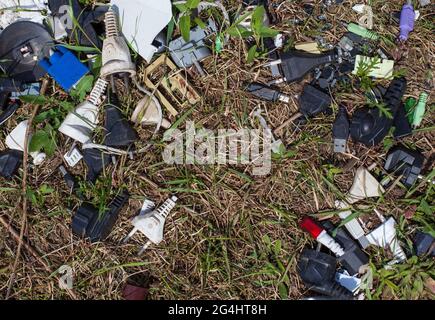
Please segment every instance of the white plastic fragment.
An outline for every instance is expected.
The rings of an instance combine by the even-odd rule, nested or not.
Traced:
[[[150,64],[153,56],[158,49],[152,43],[161,30],[165,28],[172,18],[172,5],[170,0],[112,0],[111,4],[118,15],[123,35],[131,45],[136,52]]]
[[[46,0],[0,0],[0,30],[5,28],[9,25],[19,20],[25,20],[32,21],[38,23],[42,23],[45,17],[42,13],[44,11],[48,11],[48,6]]]
[[[369,76],[372,77],[380,79],[387,79],[392,77],[393,76],[394,66],[394,60],[388,60],[382,59],[379,63],[369,70]],[[360,64],[370,64],[372,63],[374,58],[358,55],[357,54],[355,61],[355,66],[353,72],[356,75],[358,71]]]
[[[16,128],[6,137],[6,144],[8,148],[13,150],[24,151],[25,139],[28,126],[28,122],[27,120],[18,124]],[[29,154],[33,159],[33,165],[40,165],[44,162],[46,158],[46,154],[41,152],[29,152]],[[33,135],[29,135],[28,144],[30,144],[31,139]]]
[[[77,147],[74,147],[73,149],[64,155],[64,158],[67,163],[70,167],[75,167],[80,161],[83,157],[83,156],[80,152]]]

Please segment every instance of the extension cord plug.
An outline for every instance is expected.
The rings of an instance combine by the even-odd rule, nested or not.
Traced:
[[[59,131],[69,137],[84,144],[91,140],[92,133],[96,127],[98,122],[99,105],[101,104],[103,95],[108,84],[104,79],[98,79],[88,99],[80,104],[78,106],[74,111],[69,113],[61,125]]]
[[[106,38],[103,42],[102,59],[101,77],[105,79],[112,75],[119,74],[128,74],[132,77],[136,75],[136,65],[132,62],[129,48],[125,39],[119,34],[118,19],[117,15],[111,7],[105,15],[106,33]]]
[[[164,202],[159,208],[154,210],[154,203],[146,199],[139,215],[134,218],[131,223],[134,227],[133,229],[122,242],[125,243],[138,231],[144,234],[149,240],[139,251],[138,255],[140,255],[152,244],[157,245],[163,241],[163,233],[164,229],[165,221],[167,217],[170,212],[175,206],[178,199],[176,196],[172,196],[172,197]]]

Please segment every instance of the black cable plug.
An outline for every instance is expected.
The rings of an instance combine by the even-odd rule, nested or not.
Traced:
[[[285,82],[290,83],[302,80],[307,74],[313,70],[318,67],[337,62],[338,57],[335,51],[331,51],[325,54],[314,54],[296,50],[292,50],[281,54],[281,59],[272,62],[268,64],[268,66],[279,65],[282,73],[283,79]]]
[[[334,153],[344,153],[346,150],[346,146],[350,133],[350,123],[348,115],[346,110],[344,107],[340,107],[332,129],[333,133],[334,145]]]
[[[290,99],[291,98],[272,88],[260,83],[255,82],[250,84],[249,85],[246,90],[246,91],[250,93],[256,97],[267,101],[274,102],[281,101],[287,103],[288,103]]]

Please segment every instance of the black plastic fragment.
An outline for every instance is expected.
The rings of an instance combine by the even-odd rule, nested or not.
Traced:
[[[137,133],[127,119],[125,119],[123,115],[120,111],[117,106],[119,105],[118,100],[115,95],[111,95],[111,103],[105,106],[105,125],[104,127],[106,132],[105,135],[104,143],[106,146],[118,148],[121,147],[127,147],[134,143],[134,142],[138,140],[138,136]]]
[[[3,178],[11,179],[17,171],[22,162],[23,156],[23,152],[16,150],[5,150],[7,151],[0,152],[0,176],[5,177]]]
[[[326,111],[330,108],[331,104],[331,99],[329,95],[322,91],[311,85],[306,85],[304,88],[302,93],[299,99],[300,108],[300,112],[307,118],[311,118],[321,113]]]
[[[405,186],[410,187],[416,182],[422,170],[425,158],[419,151],[415,151],[407,148],[403,146],[396,146],[391,149],[387,155],[386,164],[385,162],[384,168],[387,172],[392,173],[398,176],[403,175],[401,181]]]
[[[435,240],[430,234],[421,232],[422,231],[417,231],[415,235],[413,240],[414,244],[414,248],[417,256],[421,256],[428,255],[435,256]]]
[[[105,167],[109,165],[111,161],[110,156],[97,149],[83,149],[83,159],[87,166],[88,170],[87,177],[86,175],[86,180],[90,182],[95,182]]]
[[[115,197],[108,207],[108,209],[100,214],[99,210],[89,203],[84,203],[77,211],[72,220],[72,230],[74,234],[84,238],[89,238],[91,242],[97,242],[106,239],[112,230],[115,223],[122,208],[129,199],[129,195],[127,191],[124,191],[116,197]]]

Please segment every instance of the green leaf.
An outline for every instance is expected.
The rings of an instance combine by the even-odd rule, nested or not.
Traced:
[[[201,0],[187,0],[186,2],[186,6],[191,9],[193,9],[197,8]]]
[[[191,20],[190,15],[184,15],[180,18],[179,23],[180,31],[184,40],[187,42],[190,40],[190,36]]]
[[[49,104],[50,104],[51,100],[47,97],[40,95],[22,95],[24,96],[20,96],[20,100],[25,103],[42,106]]]
[[[49,138],[48,133],[42,130],[38,130],[32,137],[29,146],[29,151],[32,152],[38,152],[42,150],[49,142]]]
[[[278,286],[278,288],[281,299],[286,300],[284,299],[288,299],[288,291],[286,285],[284,283],[280,283]]]
[[[264,6],[258,6],[254,11],[252,15],[251,26],[254,31],[258,34],[260,34],[260,31],[263,26],[264,16],[266,12]]]
[[[201,29],[206,29],[207,26],[206,25],[200,18],[196,17],[195,16],[194,21]]]
[[[251,31],[242,26],[236,25],[234,25],[229,28],[228,28],[226,32],[231,36],[234,37],[243,38],[247,38],[253,35],[254,33]]]
[[[83,101],[88,93],[92,90],[92,88],[94,80],[94,76],[90,75],[88,75],[81,79],[81,81],[77,84],[76,88],[71,91],[71,96],[76,97],[78,100]]]
[[[39,189],[40,193],[43,194],[49,194],[55,191],[54,189],[49,187],[45,184],[43,184]]]
[[[259,36],[267,38],[271,38],[276,37],[279,33],[278,31],[270,28],[266,26],[261,26],[258,33],[259,33]]]
[[[249,49],[248,53],[247,58],[247,63],[250,64],[254,61],[257,55],[257,49],[258,49],[257,45],[254,45]]]

